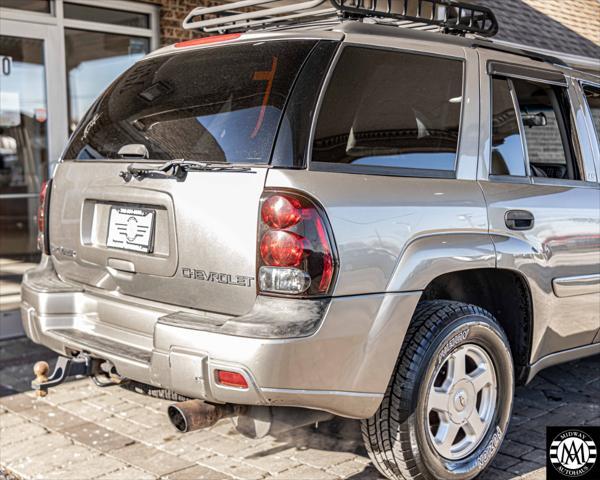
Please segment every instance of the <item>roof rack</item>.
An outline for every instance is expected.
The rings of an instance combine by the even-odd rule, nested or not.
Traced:
[[[311,0],[296,2],[291,4],[276,0],[243,0],[212,7],[199,7],[191,11],[182,23],[185,29],[200,29],[207,33],[218,33],[263,28],[278,28],[292,24],[304,24],[321,20],[336,20],[340,18],[358,20],[368,19],[372,22],[429,29],[438,28],[447,33],[461,34],[470,33],[488,37],[495,35],[498,30],[498,24],[494,14],[489,8],[452,0]]]

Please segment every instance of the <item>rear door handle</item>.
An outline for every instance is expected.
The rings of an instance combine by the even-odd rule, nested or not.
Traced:
[[[528,211],[524,210],[508,210],[505,215],[505,223],[508,228],[512,230],[529,230],[533,228],[534,224],[534,217],[532,213]]]

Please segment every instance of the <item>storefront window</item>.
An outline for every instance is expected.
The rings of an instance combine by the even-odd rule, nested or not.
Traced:
[[[64,3],[64,17],[68,19],[91,21],[102,23],[141,28],[150,28],[150,15],[142,13],[84,5],[80,4]]]
[[[4,8],[8,8],[38,12],[43,13],[51,13],[51,4],[50,0],[0,0],[0,7]]]
[[[42,40],[21,38],[2,35],[0,40],[0,235],[2,244],[0,252],[3,256],[25,256],[36,253],[36,225],[37,195],[42,181],[46,179],[48,171],[47,138],[47,109],[45,79],[46,74],[44,62],[44,44]]]
[[[150,43],[148,38],[72,29],[65,29],[65,39],[70,130],[73,131],[91,104],[110,83],[136,61],[149,52],[150,48]]]

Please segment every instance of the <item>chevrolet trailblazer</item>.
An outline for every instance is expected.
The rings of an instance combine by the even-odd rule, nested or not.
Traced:
[[[311,1],[253,11],[235,9],[269,2],[255,0],[193,10],[185,26],[219,34],[164,47],[132,66],[101,95],[78,126],[41,197],[39,220],[42,262],[24,276],[21,314],[29,338],[60,353],[59,366],[47,381],[40,365],[34,386],[42,393],[72,373],[91,375],[98,383],[115,383],[175,401],[167,413],[181,432],[203,427],[230,415],[241,432],[256,437],[340,415],[361,420],[364,440],[374,465],[389,479],[472,479],[491,463],[507,431],[515,384],[525,384],[546,366],[600,352],[600,130],[600,77],[541,54],[508,47],[488,39],[499,27],[490,9],[444,0],[419,0],[419,11],[407,12],[400,2],[389,2]],[[441,31],[431,32],[403,27],[409,20]]]

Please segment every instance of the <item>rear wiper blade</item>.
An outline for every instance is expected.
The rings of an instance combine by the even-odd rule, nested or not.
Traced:
[[[243,166],[227,163],[191,161],[181,160],[167,161],[161,168],[165,172],[172,170],[174,171],[180,169],[186,171],[194,170],[201,171],[251,171],[251,167],[247,166]]]
[[[127,170],[120,172],[120,176],[127,182],[133,177],[139,179],[146,177],[151,178],[169,178],[184,179],[188,171],[202,171],[219,172],[223,171],[240,172],[252,172],[252,168],[247,166],[242,166],[225,163],[209,162],[189,161],[183,160],[174,160],[168,161],[159,166],[152,166],[148,164],[140,163],[135,163],[128,165]]]

